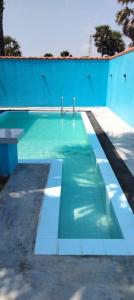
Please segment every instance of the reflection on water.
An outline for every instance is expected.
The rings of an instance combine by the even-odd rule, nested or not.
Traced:
[[[84,218],[85,216],[89,216],[92,212],[93,214],[94,208],[91,208],[90,204],[89,206],[87,206],[79,208],[74,209],[74,220],[81,219],[79,218]]]

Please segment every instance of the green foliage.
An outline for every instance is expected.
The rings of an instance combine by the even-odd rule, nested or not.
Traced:
[[[5,55],[8,56],[21,56],[21,52],[19,43],[14,39],[12,37],[8,36],[6,36],[5,38],[4,36],[4,41]]]
[[[4,7],[4,1],[2,0],[0,0],[0,13],[3,13]]]
[[[71,53],[66,50],[65,50],[60,53],[61,57],[70,57],[73,56],[69,54]]]
[[[113,56],[116,52],[119,53],[125,50],[125,44],[122,38],[122,36],[120,32],[116,31],[112,31],[111,40],[111,53],[114,53],[112,54]]]
[[[120,25],[122,26],[123,33],[132,40],[132,44],[134,47],[134,8],[132,7],[132,3],[134,3],[134,0],[117,0],[121,5],[122,3],[122,9],[117,13],[116,18],[116,22]]]
[[[118,2],[124,5],[126,5],[130,3],[134,3],[134,0],[117,0]]]
[[[4,43],[3,28],[3,15],[4,5],[4,1],[2,0],[0,0],[0,56],[4,56],[5,52],[4,51]]]
[[[112,29],[107,25],[103,25],[95,28],[96,29],[96,33],[93,35],[94,39],[95,45],[97,48],[98,53],[101,53],[102,56],[106,55],[111,56],[124,50],[125,50],[125,45],[120,32],[116,31],[112,31]]]
[[[46,57],[53,57],[53,54],[49,53],[47,53],[43,56]]]

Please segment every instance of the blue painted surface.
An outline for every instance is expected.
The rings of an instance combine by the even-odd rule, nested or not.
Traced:
[[[34,59],[30,60],[0,59],[0,106],[4,106],[8,107],[16,106],[20,107],[25,106],[37,107],[38,106],[61,106],[61,96],[65,96],[64,102],[64,106],[72,106],[72,98],[76,96],[76,106],[103,106],[106,104],[107,88],[108,66],[109,62],[105,60],[44,60]]]
[[[108,61],[109,60],[57,60],[23,59],[19,60],[13,59],[0,59],[0,106],[11,107],[17,106],[18,107],[28,106],[35,107],[45,107],[61,106],[61,96],[64,95],[64,106],[72,106],[73,102],[72,100],[75,95],[76,99],[76,106],[104,106],[106,105],[129,124],[134,127],[134,51]],[[126,78],[122,75],[126,74]]]
[[[17,147],[17,145],[15,144],[0,144],[0,175],[4,176],[9,175],[11,175],[14,171],[18,162]]]
[[[129,52],[129,53],[111,60],[109,63],[108,87],[107,96],[107,106],[123,119],[125,121],[129,124],[134,127],[134,52]],[[126,73],[126,77],[125,79],[125,75]]]

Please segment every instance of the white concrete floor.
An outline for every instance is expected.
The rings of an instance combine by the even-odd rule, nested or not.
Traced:
[[[90,109],[94,114],[95,117],[104,131],[108,136],[112,143],[114,145],[120,156],[124,161],[127,166],[133,175],[134,175],[134,129],[131,127],[109,109],[105,107],[95,107],[97,108],[92,108]]]

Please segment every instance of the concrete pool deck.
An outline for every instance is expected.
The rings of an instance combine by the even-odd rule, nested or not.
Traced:
[[[101,126],[115,147],[120,156],[124,161],[128,168],[131,172],[134,177],[134,129],[126,123],[114,113],[109,109],[105,107],[97,107],[95,108],[90,108],[90,109]]]
[[[20,165],[13,176],[9,180],[0,195],[0,299],[3,300],[61,300],[115,300],[134,300],[134,257],[98,257],[80,257],[68,256],[64,257],[60,256],[50,256],[34,255],[34,248],[38,219],[43,193],[49,170],[49,166],[29,164],[31,165]]]

